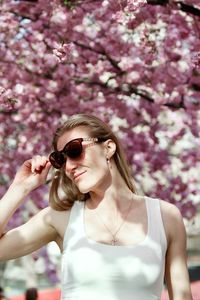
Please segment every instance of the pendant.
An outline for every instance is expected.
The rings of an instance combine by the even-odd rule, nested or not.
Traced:
[[[113,239],[111,241],[111,245],[113,245],[113,246],[117,245],[117,239],[113,237]]]

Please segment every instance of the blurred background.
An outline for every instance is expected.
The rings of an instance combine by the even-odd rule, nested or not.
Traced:
[[[183,215],[188,237],[188,264],[194,299],[200,299],[200,288],[197,284],[200,279],[200,103],[200,9],[199,0],[100,0],[53,0],[48,3],[44,0],[21,1],[1,0],[0,5],[0,197],[4,194],[20,165],[26,160],[37,154],[48,155],[51,150],[51,140],[54,130],[71,115],[80,112],[91,113],[100,117],[108,123],[123,141],[129,163],[139,191],[147,195],[160,198],[176,205]],[[35,286],[41,291],[40,298],[59,299],[60,275],[60,254],[56,245],[52,243],[29,256],[0,264],[0,285],[4,288],[6,296],[10,298],[23,295],[26,288]],[[9,224],[8,229],[20,225],[48,204],[48,192],[51,179],[50,175],[46,185],[32,193],[17,211]]]

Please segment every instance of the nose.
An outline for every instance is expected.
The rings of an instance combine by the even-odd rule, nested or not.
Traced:
[[[67,157],[65,164],[65,170],[66,172],[69,176],[73,174],[73,173],[77,167],[78,165],[76,161],[71,159]]]

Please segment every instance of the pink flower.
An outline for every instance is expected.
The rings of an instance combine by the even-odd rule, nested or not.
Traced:
[[[56,57],[58,61],[62,63],[65,62],[69,61],[70,60],[73,48],[73,46],[70,42],[69,44],[66,44],[58,45],[57,48],[53,49],[53,53]]]
[[[126,10],[130,12],[135,11],[140,8],[146,4],[147,4],[147,1],[145,0],[127,0],[127,3]]]
[[[5,91],[5,88],[0,86],[0,97],[4,92],[5,94],[6,89]]]
[[[198,68],[200,68],[200,52],[198,52],[192,56],[191,60],[193,67]]]

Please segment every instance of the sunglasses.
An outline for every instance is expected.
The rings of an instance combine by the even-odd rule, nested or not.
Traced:
[[[76,138],[67,143],[61,151],[56,151],[52,152],[49,156],[49,160],[53,167],[57,169],[59,169],[63,166],[66,161],[67,157],[68,157],[71,159],[79,159],[83,151],[83,147],[82,142],[85,141],[91,141],[94,143],[100,143],[106,141],[106,139],[104,138]]]

